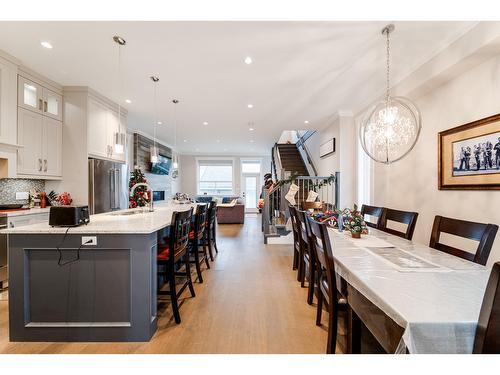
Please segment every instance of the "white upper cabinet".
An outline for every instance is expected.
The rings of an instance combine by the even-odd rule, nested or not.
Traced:
[[[19,108],[18,113],[18,143],[24,146],[18,150],[18,174],[36,175],[43,174],[42,140],[43,132],[43,117],[41,114],[30,111],[23,108]]]
[[[36,83],[21,76],[19,76],[18,83],[18,106],[35,112],[42,113],[44,108],[43,97],[43,90],[42,86]]]
[[[107,110],[106,106],[89,96],[88,103],[88,152],[89,156],[101,158],[106,158],[110,157],[109,142],[107,130]]]
[[[62,123],[54,119],[48,117],[44,117],[43,122],[42,148],[43,168],[44,175],[52,176],[62,176]]]
[[[50,179],[60,179],[62,175],[62,142],[63,138],[62,109],[62,95],[44,86],[44,79],[27,74],[28,78],[18,74],[17,95],[18,114],[17,135],[17,142],[22,147],[18,149],[17,168],[18,177]],[[54,85],[48,84],[51,88]]]
[[[31,110],[35,112],[40,113],[57,120],[62,121],[62,96],[51,90],[24,77],[19,74],[18,83],[18,105],[23,108]]]
[[[43,100],[44,106],[43,110],[45,115],[57,120],[62,121],[62,96],[46,88],[43,88]]]
[[[18,150],[18,174],[34,176],[38,178],[62,177],[62,123],[58,121],[38,113],[21,108],[18,109],[18,142],[25,147]]]
[[[17,145],[17,66],[9,61],[0,57],[0,147],[5,144],[10,145]]]
[[[122,115],[121,127],[118,120],[118,112],[110,106],[89,95],[88,102],[88,154],[92,157],[109,159],[121,162],[125,162],[125,149],[122,153],[118,153],[115,149],[115,134],[119,132],[126,134],[126,116]]]

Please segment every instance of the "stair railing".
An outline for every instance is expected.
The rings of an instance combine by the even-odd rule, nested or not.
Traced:
[[[296,147],[300,154],[308,172],[309,176],[317,176],[317,171],[314,165],[306,144],[306,142],[310,137],[316,133],[316,131],[307,131],[302,134],[298,131],[296,131],[298,139],[296,143]]]
[[[264,204],[262,210],[262,230],[264,234],[264,243],[267,243],[267,238],[287,234],[286,225],[290,215],[288,208],[291,204],[285,197],[289,190],[292,184],[297,185],[299,189],[294,198],[295,202],[294,206],[301,210],[303,209],[303,202],[306,202],[310,191],[317,193],[316,202],[321,202],[321,210],[334,210],[339,200],[339,183],[340,173],[336,171],[333,181],[331,176],[298,176],[284,183],[275,186],[270,190],[263,188],[262,195],[264,200]]]

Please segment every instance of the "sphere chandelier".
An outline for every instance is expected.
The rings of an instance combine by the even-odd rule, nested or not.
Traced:
[[[417,107],[409,99],[402,97],[390,97],[390,33],[394,31],[395,26],[391,24],[382,29],[382,34],[386,36],[386,51],[387,55],[386,66],[386,92],[385,99],[373,105],[367,113],[361,124],[359,133],[360,141],[363,149],[370,158],[379,163],[389,164],[401,159],[409,153],[413,148],[419,136],[421,128],[421,116]]]

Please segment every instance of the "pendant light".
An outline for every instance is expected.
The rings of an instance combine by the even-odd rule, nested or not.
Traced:
[[[172,102],[174,105],[174,149],[172,152],[172,166],[173,170],[171,175],[173,179],[177,178],[179,166],[178,157],[176,153],[177,147],[177,105],[180,101],[176,99],[173,99]]]
[[[153,144],[150,148],[150,157],[151,163],[157,163],[158,161],[158,151],[156,139],[156,133],[158,121],[157,116],[157,86],[159,81],[159,77],[155,76],[151,76],[150,79],[152,80],[154,87],[154,97],[153,101],[154,105],[154,114],[153,137]]]
[[[122,133],[122,127],[121,109],[120,100],[118,103],[118,132],[114,132],[114,151],[118,154],[123,154],[125,147],[125,133]],[[113,40],[118,46],[118,82],[120,94],[121,96],[123,89],[122,85],[121,62],[121,48],[127,43],[122,37],[118,36],[114,36]]]
[[[403,97],[390,97],[390,35],[395,29],[394,25],[390,24],[383,28],[382,33],[386,38],[386,92],[385,99],[373,105],[366,115],[361,125],[359,135],[362,148],[370,158],[377,162],[387,164],[400,160],[412,150],[418,139],[421,129],[421,116],[419,111],[415,104],[408,99]]]

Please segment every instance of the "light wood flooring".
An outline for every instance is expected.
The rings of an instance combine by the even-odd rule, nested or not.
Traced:
[[[325,353],[327,326],[317,327],[315,323],[316,307],[306,304],[307,290],[296,281],[296,271],[292,271],[292,245],[264,245],[260,224],[260,216],[253,215],[246,218],[245,225],[218,225],[218,241],[219,253],[209,269],[203,271],[204,284],[195,283],[196,298],[190,298],[188,290],[184,293],[180,311],[182,322],[179,326],[173,321],[172,312],[168,305],[160,305],[160,316],[158,330],[150,342],[144,343],[10,343],[8,337],[8,301],[0,301],[0,353],[212,353]],[[341,352],[345,347],[345,336],[341,335],[336,349]],[[323,322],[327,324],[327,312],[323,316]],[[341,326],[340,333],[344,331]]]

